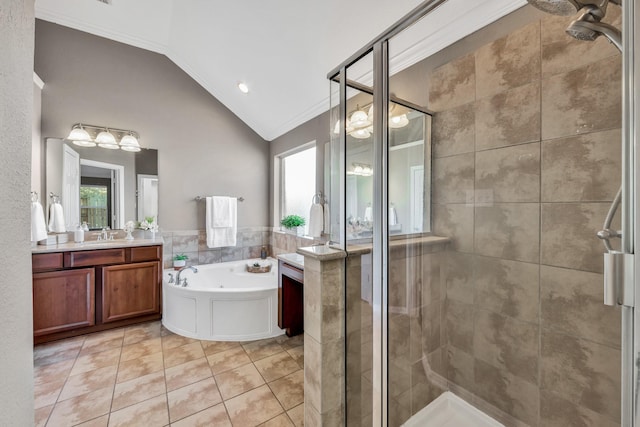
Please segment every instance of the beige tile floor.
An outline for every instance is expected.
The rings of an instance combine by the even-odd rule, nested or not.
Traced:
[[[246,343],[201,341],[176,335],[163,328],[159,321],[77,337],[37,346],[34,350],[35,380],[35,426],[85,426],[98,427],[113,426],[176,427],[199,426],[303,426],[303,336],[289,338],[285,336]]]

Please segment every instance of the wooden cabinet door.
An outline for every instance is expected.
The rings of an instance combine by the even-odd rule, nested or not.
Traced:
[[[94,268],[85,268],[75,270],[59,271],[33,274],[33,304],[34,336],[38,336],[83,327],[95,325],[95,300],[94,296],[95,284]]]
[[[102,312],[101,317],[102,322],[106,323],[137,316],[156,313],[160,313],[160,301],[159,294],[160,286],[159,277],[160,265],[159,261],[119,265],[103,267],[101,279]]]

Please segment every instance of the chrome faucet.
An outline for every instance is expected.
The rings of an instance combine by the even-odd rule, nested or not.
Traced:
[[[187,286],[187,278],[182,279],[182,282],[180,278],[182,272],[186,269],[191,269],[194,273],[198,273],[198,269],[194,266],[184,266],[186,267],[181,267],[176,276],[176,286],[180,286],[185,287]]]
[[[97,240],[109,240],[108,232],[109,228],[110,227],[104,227],[106,228],[102,228]]]

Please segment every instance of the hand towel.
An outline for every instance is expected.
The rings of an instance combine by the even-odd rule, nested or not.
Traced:
[[[218,223],[230,224],[230,226],[215,226],[215,205],[213,197],[206,197],[206,223],[207,245],[210,248],[236,246],[237,222],[237,198],[228,198],[228,206],[229,210],[227,214],[228,222],[220,222]]]
[[[40,202],[36,201],[31,203],[31,241],[34,242],[42,240],[47,238],[47,231],[43,208]]]
[[[49,206],[49,232],[62,233],[66,232],[65,222],[63,210],[61,203],[54,203]]]
[[[232,198],[226,197],[215,196],[211,198],[212,200],[213,213],[212,226],[215,227],[232,227],[231,208],[231,202]]]
[[[331,219],[330,214],[329,207],[329,203],[324,203],[324,208],[323,206],[324,214],[324,219],[323,232],[326,234],[330,234]]]
[[[372,222],[373,220],[373,213],[372,208],[371,206],[367,206],[365,209],[363,220],[365,221]]]
[[[389,209],[388,225],[397,225],[398,223],[397,213],[395,208],[396,207],[392,206]]]
[[[322,205],[318,203],[313,203],[310,208],[309,221],[309,235],[313,237],[321,237],[323,228],[323,224],[324,220],[323,218],[324,214]]]

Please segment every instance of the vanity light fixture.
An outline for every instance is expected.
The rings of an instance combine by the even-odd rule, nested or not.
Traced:
[[[366,114],[364,110],[357,106],[355,111],[348,115],[346,123],[346,133],[351,136],[357,139],[366,139],[370,137],[373,131],[373,105],[371,104]],[[389,110],[389,118],[388,127],[391,129],[396,129],[404,127],[410,123],[406,113],[398,114],[401,111],[396,111],[397,104],[391,103]],[[333,132],[336,134],[340,134],[340,121],[338,120],[335,125]],[[395,111],[396,115],[392,115]]]
[[[352,163],[352,170],[347,171],[347,175],[366,176],[372,176],[373,174],[373,170],[371,166],[372,165],[357,163]]]
[[[237,84],[238,88],[242,93],[247,94],[249,91],[249,89],[246,83],[242,82],[241,82]]]
[[[136,132],[129,130],[109,128],[102,126],[86,125],[77,123],[73,125],[71,132],[66,139],[71,141],[76,145],[84,147],[93,147],[97,146],[107,149],[121,149],[125,151],[134,152],[142,151],[138,140],[139,136]]]

